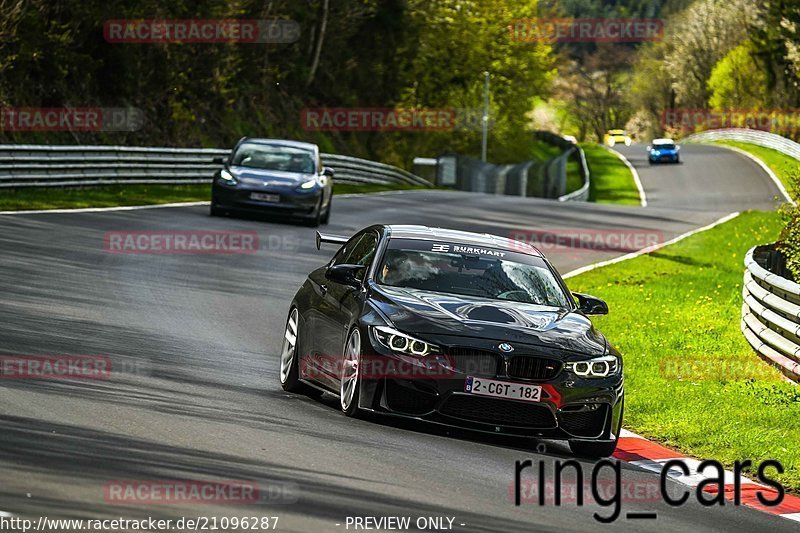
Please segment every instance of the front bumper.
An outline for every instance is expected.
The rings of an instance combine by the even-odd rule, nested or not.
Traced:
[[[649,157],[651,162],[657,163],[662,162],[669,162],[673,163],[678,161],[678,154],[663,154],[656,156],[651,154]]]
[[[216,181],[212,187],[212,202],[217,208],[235,211],[264,213],[265,212],[281,213],[293,216],[312,216],[320,202],[323,192],[323,188],[318,188],[307,193],[300,193],[290,188],[259,189],[234,186],[220,185]],[[269,202],[261,200],[255,200],[251,198],[251,193],[258,193],[275,195],[279,197],[279,202]]]
[[[621,371],[616,375],[600,379],[587,379],[579,378],[562,369],[550,379],[525,379],[503,375],[504,354],[480,350],[485,356],[494,355],[500,364],[500,371],[490,375],[484,370],[483,377],[507,382],[536,384],[542,387],[541,402],[531,402],[476,395],[464,392],[466,379],[475,369],[462,371],[452,368],[452,359],[446,372],[430,372],[430,361],[427,374],[414,376],[409,371],[409,357],[386,353],[367,343],[361,348],[372,357],[387,358],[389,368],[406,368],[402,373],[365,377],[361,382],[360,407],[372,412],[489,433],[552,439],[612,441],[621,422],[623,403],[623,380]],[[542,354],[537,354],[529,350],[519,349],[512,357],[541,358]]]

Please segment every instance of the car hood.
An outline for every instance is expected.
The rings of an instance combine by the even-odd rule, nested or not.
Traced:
[[[580,313],[568,310],[516,302],[507,302],[489,299],[385,286],[374,284],[372,288],[372,301],[399,331],[424,336],[459,336],[522,343],[556,348],[588,355],[605,354],[607,345],[605,337],[593,327],[591,321]]]
[[[234,177],[243,185],[260,186],[282,186],[295,187],[315,177],[315,174],[298,173],[237,166],[232,166],[229,170]]]

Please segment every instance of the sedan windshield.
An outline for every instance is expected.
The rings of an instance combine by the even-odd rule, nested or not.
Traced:
[[[658,150],[675,150],[675,145],[673,144],[668,144],[664,143],[666,144],[657,144],[653,146],[653,149]]]
[[[256,143],[244,143],[237,149],[232,161],[232,165],[252,168],[299,173],[310,174],[315,172],[314,156],[312,152],[304,149],[280,145],[275,145]]]
[[[544,261],[537,257],[525,254],[499,250],[472,247],[467,245],[435,243],[428,241],[406,240],[391,240],[375,279],[379,284],[405,288],[535,304],[554,307],[568,307],[567,297],[552,272]]]

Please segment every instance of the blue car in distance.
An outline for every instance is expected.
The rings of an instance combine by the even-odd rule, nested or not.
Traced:
[[[331,211],[334,170],[322,165],[318,145],[302,142],[271,139],[243,138],[236,145],[228,158],[215,158],[215,163],[224,165],[213,177],[210,215],[215,216],[233,212],[250,212],[269,213],[287,218],[299,218],[314,226],[328,223]]]
[[[680,146],[675,144],[673,140],[668,138],[661,138],[657,139],[654,139],[651,144],[647,146],[648,156],[648,162],[652,164],[664,162],[676,163],[680,163]]]

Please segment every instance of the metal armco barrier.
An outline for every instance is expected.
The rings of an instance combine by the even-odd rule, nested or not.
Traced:
[[[538,131],[533,134],[538,138],[561,149],[562,154],[550,160],[545,164],[543,172],[543,180],[545,191],[544,197],[556,198],[560,201],[588,201],[590,184],[590,174],[584,153],[581,147],[552,132]],[[583,184],[578,190],[566,194],[567,178],[567,161],[577,152],[579,160],[579,166]]]
[[[727,129],[711,130],[690,135],[684,138],[681,142],[698,142],[698,143],[723,140],[737,141],[744,142],[774,149],[800,161],[800,145],[788,138],[775,134],[759,130],[747,129],[739,129],[733,128]]]
[[[590,181],[590,174],[587,161],[586,162],[585,154],[581,147],[576,145],[575,147],[577,151],[580,161],[580,169],[584,183],[580,188],[573,192],[559,197],[558,201],[588,201],[589,197]]]
[[[222,166],[213,162],[214,157],[227,157],[231,151],[226,149],[201,149],[112,146],[0,145],[0,188],[23,187],[43,187],[88,186],[122,184],[186,184],[210,182],[214,173]],[[428,181],[402,169],[385,164],[362,159],[334,154],[321,154],[323,164],[334,169],[336,182],[363,184],[387,184],[400,183],[424,186],[433,186]]]
[[[759,247],[754,247],[745,255],[745,266],[741,330],[748,341],[762,358],[778,366],[785,376],[796,382],[800,379],[800,285],[767,270],[756,261],[754,254],[758,255]]]

